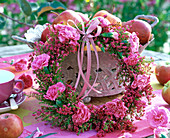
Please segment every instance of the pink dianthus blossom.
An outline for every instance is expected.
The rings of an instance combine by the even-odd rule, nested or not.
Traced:
[[[141,90],[148,85],[149,81],[149,76],[144,74],[142,75],[138,75],[136,79],[135,77],[135,79],[132,83],[131,87],[134,89],[138,87],[139,89],[140,90]]]
[[[54,27],[58,32],[58,37],[61,43],[65,42],[66,41],[73,40],[71,41],[76,41],[80,39],[80,35],[77,30],[77,29],[74,28],[74,27],[66,25],[56,24],[58,25],[54,25]]]
[[[36,70],[41,69],[46,66],[48,66],[48,62],[50,58],[51,57],[47,54],[42,54],[38,56],[34,59],[34,60],[31,65],[32,69],[32,70]]]
[[[138,52],[139,46],[139,38],[137,36],[135,32],[134,31],[131,35],[130,33],[129,40],[131,51],[133,53]]]
[[[50,100],[55,101],[56,99],[56,97],[57,99],[60,94],[61,96],[61,92],[62,94],[65,90],[65,87],[63,83],[59,82],[57,84],[50,86],[48,90],[47,91],[46,95],[44,95],[45,98]]]
[[[28,60],[26,58],[22,58],[16,61],[16,62],[11,65],[14,66],[16,71],[23,71],[28,69],[27,64],[28,66]]]
[[[170,115],[169,110],[164,107],[158,107],[156,106],[154,107],[150,110],[147,112],[146,111],[146,116],[147,120],[151,127],[156,128],[160,126],[162,127],[166,127],[170,120]]]
[[[124,62],[128,65],[131,65],[132,66],[137,64],[139,60],[138,57],[138,55],[136,54],[132,54],[132,53],[126,58],[124,58]]]
[[[77,109],[76,113],[72,116],[72,121],[73,119],[74,124],[79,124],[77,125],[82,124],[86,122],[90,119],[91,114],[90,111],[86,105],[85,105],[81,102],[80,101],[77,105]]]
[[[154,138],[160,138],[161,136],[161,134],[165,136],[166,137],[168,133],[168,128],[159,126],[160,127],[155,128],[154,131]]]
[[[125,106],[123,101],[119,99],[115,99],[110,102],[108,102],[104,105],[106,106],[106,110],[104,110],[108,113],[106,114],[113,114],[116,118],[120,118],[123,119],[125,117],[126,113],[127,109],[128,110],[126,106]]]
[[[8,8],[7,9],[10,11],[14,14],[16,14],[20,13],[20,8],[18,4],[16,3],[12,3],[6,7]]]

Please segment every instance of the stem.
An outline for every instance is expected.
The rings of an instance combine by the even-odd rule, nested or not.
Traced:
[[[25,26],[33,27],[33,25],[27,24],[19,21],[8,16],[3,13],[0,13],[0,15],[2,15],[4,17],[14,21],[20,24],[27,25]]]

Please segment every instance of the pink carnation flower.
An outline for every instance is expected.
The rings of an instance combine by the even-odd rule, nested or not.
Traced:
[[[25,58],[21,59],[20,59],[16,61],[16,62],[11,65],[14,66],[16,71],[23,71],[29,69],[27,68],[28,62],[29,61]]]
[[[74,27],[66,25],[65,25],[58,24],[54,26],[55,28],[58,32],[58,37],[60,41],[60,42],[64,43],[63,42],[71,40],[74,41],[76,41],[80,39],[80,35],[77,30],[77,29],[74,28]]]
[[[106,108],[106,110],[104,110],[108,113],[106,114],[113,114],[116,118],[120,118],[123,119],[125,117],[126,113],[127,109],[128,110],[126,106],[125,106],[123,101],[119,99],[116,99],[112,100],[112,102],[108,102],[105,104]]]
[[[24,82],[25,86],[24,88],[26,89],[27,88],[31,87],[33,84],[33,80],[31,75],[23,73],[21,76],[20,75],[18,79],[22,80]],[[22,83],[21,82],[17,82],[16,84],[16,88],[17,87],[21,89],[22,87]]]
[[[76,113],[72,116],[72,119],[75,124],[82,124],[86,122],[90,119],[91,114],[87,106],[80,102],[77,104],[77,109]]]
[[[159,107],[155,106],[154,108],[147,112],[146,111],[146,116],[147,120],[151,127],[156,128],[160,126],[162,127],[166,127],[170,120],[170,115],[169,110],[164,107]]]
[[[59,82],[57,84],[50,86],[46,94],[47,95],[44,95],[45,98],[51,100],[51,101],[55,101],[56,99],[56,97],[57,99],[60,94],[61,96],[61,93],[65,91],[65,87],[63,83]]]
[[[139,44],[139,39],[134,31],[131,35],[130,33],[129,40],[130,45],[131,43],[130,49],[131,47],[131,52],[134,53],[134,52],[138,52]]]
[[[137,64],[139,60],[138,57],[138,55],[136,54],[132,54],[132,53],[126,58],[124,58],[124,62],[128,65],[131,65],[132,66]]]
[[[31,65],[32,69],[32,70],[36,70],[41,69],[46,66],[48,66],[48,62],[50,58],[51,57],[47,54],[42,54],[38,56],[34,59],[34,60]]]
[[[134,89],[138,87],[139,89],[140,90],[141,90],[148,85],[149,81],[149,76],[144,74],[145,75],[138,75],[136,79],[135,77],[135,79],[132,83],[131,87]]]
[[[166,137],[168,133],[168,129],[166,127],[162,127],[160,126],[154,129],[154,138],[160,138],[161,136],[161,134],[165,136]]]

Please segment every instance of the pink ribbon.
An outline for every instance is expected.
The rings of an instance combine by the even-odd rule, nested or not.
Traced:
[[[83,78],[84,82],[85,82],[81,92],[80,93],[78,97],[79,99],[82,95],[83,97],[80,99],[84,99],[89,93],[92,90],[98,93],[102,93],[94,88],[94,84],[96,83],[98,75],[98,72],[96,72],[96,76],[92,86],[89,84],[89,80],[91,71],[91,50],[90,43],[91,43],[95,53],[97,64],[97,71],[99,68],[99,60],[97,50],[94,42],[93,37],[96,37],[100,35],[102,30],[101,26],[98,26],[100,22],[98,19],[95,19],[94,21],[93,19],[89,26],[86,32],[85,31],[84,23],[82,22],[81,21],[82,29],[81,31],[74,22],[75,21],[69,20],[68,19],[68,23],[71,22],[74,24],[80,34],[83,35],[82,40],[83,40],[81,48],[81,57],[80,54],[80,46],[78,49],[78,57],[77,55],[79,71],[77,80],[75,86],[76,89],[77,87],[80,79],[80,75]],[[86,42],[87,50],[87,67],[86,78],[82,70],[83,58],[84,52],[84,48]],[[96,29],[97,27],[97,33],[94,35],[89,34],[94,30]],[[89,87],[90,87],[89,91],[85,94],[84,94],[88,86]]]

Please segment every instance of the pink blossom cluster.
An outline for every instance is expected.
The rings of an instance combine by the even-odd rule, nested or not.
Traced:
[[[129,65],[132,66],[137,64],[139,60],[138,56],[140,56],[138,54],[134,54],[130,53],[129,56],[124,58],[124,62],[129,66]]]
[[[48,62],[50,58],[51,57],[47,54],[42,54],[37,56],[36,56],[31,65],[32,69],[32,70],[36,70],[41,69],[46,66],[48,66]]]
[[[57,111],[57,113],[65,115],[69,115],[73,114],[72,107],[71,108],[70,104],[66,105],[63,105],[61,109],[61,106]]]
[[[10,11],[14,14],[16,14],[20,13],[20,8],[18,4],[16,3],[12,3],[6,7],[8,8],[7,9]]]
[[[28,60],[26,58],[22,58],[18,60],[11,65],[14,66],[16,71],[23,71],[28,69],[27,65],[28,67]]]
[[[55,101],[57,97],[58,98],[65,90],[65,87],[63,83],[59,82],[58,83],[49,87],[47,92],[45,96],[44,94],[44,98],[48,99],[52,101]]]
[[[82,124],[86,122],[90,119],[91,114],[90,111],[87,106],[82,103],[83,102],[78,102],[76,106],[77,110],[72,116],[72,121],[73,119],[74,124]]]
[[[119,99],[116,99],[112,100],[112,102],[107,102],[105,105],[105,109],[106,107],[105,112],[107,114],[113,115],[118,119],[119,118],[123,119],[126,115],[126,111],[128,110],[126,106],[125,106],[123,101]]]
[[[134,80],[132,83],[131,87],[135,89],[138,88],[140,90],[141,90],[146,86],[147,86],[150,81],[150,77],[148,75],[142,74],[144,75],[138,75]]]
[[[146,113],[146,117],[148,122],[152,128],[156,128],[160,126],[163,127],[167,127],[167,124],[170,123],[170,113],[168,109],[164,107],[158,107],[156,106],[154,107],[148,111]]]

